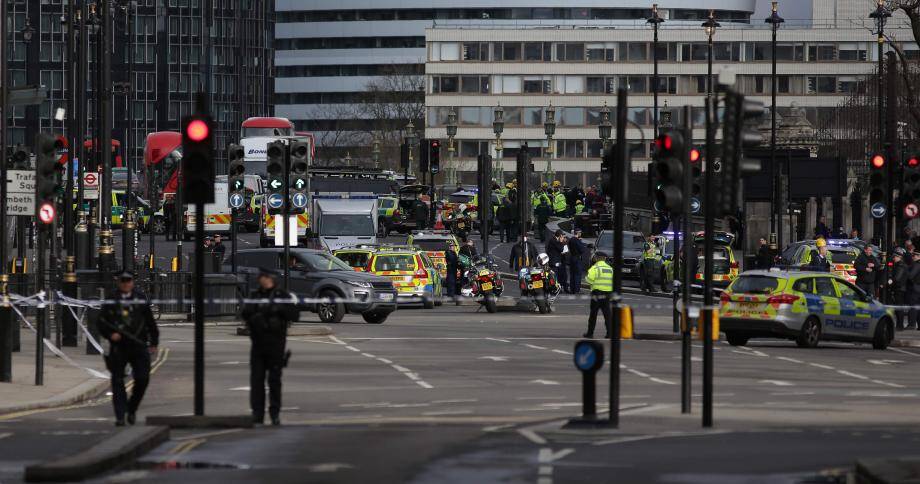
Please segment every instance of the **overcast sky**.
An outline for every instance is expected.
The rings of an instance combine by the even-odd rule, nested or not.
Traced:
[[[782,17],[789,20],[796,19],[810,19],[812,10],[812,1],[808,0],[780,0],[779,7],[779,12]],[[757,0],[754,14],[752,18],[752,22],[761,22],[770,15],[771,7],[771,0]]]

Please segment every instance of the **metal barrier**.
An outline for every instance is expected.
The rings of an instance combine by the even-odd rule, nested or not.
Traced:
[[[206,301],[211,300],[227,301],[246,295],[246,289],[248,286],[248,281],[245,276],[239,276],[235,274],[204,274],[204,297]],[[206,302],[204,306],[204,316],[207,317],[236,315],[240,309],[239,304],[233,303],[210,303]]]
[[[163,313],[177,313],[191,315],[192,293],[191,272],[156,272],[151,274],[147,281],[145,281],[147,295],[150,299],[163,300],[172,300],[176,301],[175,303],[161,304],[158,309]]]

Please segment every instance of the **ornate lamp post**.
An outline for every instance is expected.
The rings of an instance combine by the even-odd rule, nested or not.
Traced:
[[[782,234],[782,229],[777,227],[780,218],[780,206],[781,202],[777,196],[777,190],[780,178],[776,162],[776,116],[777,62],[776,54],[777,42],[777,32],[784,19],[778,15],[777,8],[778,2],[773,0],[771,16],[765,19],[765,23],[771,24],[772,30],[771,54],[772,60],[771,83],[771,106],[770,110],[771,120],[771,138],[770,147],[771,169],[773,173],[771,197],[772,202],[771,219],[770,248],[775,251],[782,245],[782,241],[777,239],[777,233]]]
[[[717,28],[721,26],[714,17],[714,10],[710,10],[707,20],[701,24],[707,34],[708,42],[707,62],[708,66],[707,91],[707,99],[712,97],[713,89],[713,39]]]
[[[380,145],[380,140],[379,135],[375,133],[373,140],[372,149],[372,159],[374,163],[374,168],[379,170],[379,161],[381,152]]]
[[[350,167],[352,163],[352,158],[350,154],[350,150],[349,152],[346,152],[346,156],[344,160],[345,161],[345,165],[346,167]]]
[[[652,9],[652,16],[647,19],[647,23],[651,25],[653,29],[653,81],[653,114],[654,134],[657,139],[659,126],[658,97],[660,84],[659,79],[658,59],[659,25],[665,21],[658,15],[658,4],[653,4]]]
[[[492,178],[496,180],[500,183],[503,183],[503,166],[501,161],[503,148],[502,143],[501,136],[504,126],[504,111],[500,104],[494,109],[493,131],[496,138],[495,148],[496,152],[496,166],[493,166],[493,171]]]
[[[405,128],[406,132],[405,142],[406,142],[408,153],[408,164],[405,168],[404,173],[404,184],[408,186],[409,169],[414,160],[413,153],[413,149],[418,142],[417,136],[415,132],[415,127],[411,119]]]
[[[454,143],[454,139],[457,133],[457,113],[452,107],[448,115],[448,123],[446,127],[448,139],[448,152],[450,160],[450,164],[447,168],[447,185],[455,185],[457,182],[457,169],[455,159],[456,149]]]
[[[550,102],[545,114],[544,127],[547,140],[546,156],[547,160],[546,166],[544,171],[545,183],[551,183],[555,176],[555,172],[552,166],[552,161],[555,151],[553,137],[555,133],[556,126],[555,113],[555,109]]]
[[[608,147],[612,131],[612,125],[610,119],[610,111],[605,101],[605,103],[601,111],[601,121],[598,127],[599,136],[602,141],[603,150]]]

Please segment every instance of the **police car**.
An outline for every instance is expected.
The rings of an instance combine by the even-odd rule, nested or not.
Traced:
[[[857,274],[854,265],[855,260],[867,244],[863,241],[847,239],[827,239],[826,244],[831,271],[851,282],[855,282]],[[801,268],[808,266],[812,258],[817,252],[818,240],[810,240],[799,242],[789,262],[789,266]],[[873,245],[873,252],[877,257],[880,253],[880,249]]]
[[[415,246],[421,249],[431,260],[439,272],[442,279],[446,278],[447,273],[446,266],[446,251],[449,249],[454,251],[458,251],[460,246],[458,239],[449,231],[443,230],[435,230],[433,231],[417,231],[412,233],[407,240],[407,245]]]
[[[748,271],[742,274],[720,295],[720,327],[730,345],[745,345],[750,338],[777,338],[794,340],[800,347],[816,347],[821,340],[868,342],[876,349],[885,349],[894,337],[894,312],[883,305],[842,277],[825,272],[774,271]]]
[[[392,282],[397,292],[397,303],[402,304],[422,304],[424,308],[429,309],[442,303],[443,290],[441,278],[438,270],[425,252],[414,246],[396,245],[382,245],[370,254],[365,271],[378,275],[388,277]]]

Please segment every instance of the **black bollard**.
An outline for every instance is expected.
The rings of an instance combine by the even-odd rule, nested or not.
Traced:
[[[61,306],[60,310],[62,321],[62,346],[74,347],[78,346],[78,333],[77,322],[70,310]],[[66,257],[65,266],[65,272],[63,277],[62,290],[64,295],[75,299],[77,295],[77,279],[75,271],[76,260],[75,256],[70,255]]]
[[[6,292],[8,275],[2,274],[0,277],[0,291],[2,291],[3,304],[0,308],[0,382],[12,382],[12,366],[13,320],[11,317],[11,309],[6,303]]]
[[[582,340],[576,343],[574,353],[574,362],[576,367],[582,374],[583,383],[582,390],[583,405],[581,417],[570,419],[566,427],[589,427],[608,426],[608,420],[598,420],[596,404],[596,373],[604,364],[604,349],[602,343],[592,340]]]

